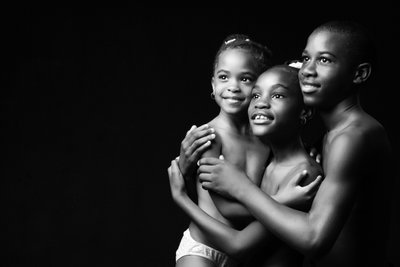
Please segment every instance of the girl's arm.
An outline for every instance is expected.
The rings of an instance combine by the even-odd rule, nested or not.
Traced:
[[[177,204],[190,218],[207,236],[212,246],[226,253],[234,259],[241,260],[252,255],[256,250],[260,243],[265,242],[271,242],[275,239],[259,222],[255,221],[251,223],[244,229],[240,231],[234,229],[224,224],[210,216],[197,206],[187,195],[184,180],[179,170],[178,165],[176,160],[173,160],[168,170],[170,184],[172,196],[174,200]]]
[[[293,209],[276,202],[248,180],[243,173],[227,162],[216,159],[200,159],[199,176],[203,187],[234,198],[245,205],[254,217],[284,242],[306,255],[317,258],[327,253],[334,243],[344,225],[353,206],[364,168],[368,165],[368,145],[364,142],[362,136],[352,136],[348,134],[338,137],[332,141],[330,150],[325,159],[325,177],[316,194],[309,212],[305,212]]]
[[[223,251],[232,257],[239,260],[250,256],[260,247],[260,243],[265,242],[269,247],[274,245],[276,240],[274,236],[268,232],[266,228],[258,221],[254,221],[242,230],[238,231],[214,219],[202,210],[188,197],[183,179],[178,167],[176,161],[172,161],[168,171],[172,195],[174,200],[207,236],[212,245],[216,248]],[[275,197],[278,201],[280,200],[298,204],[303,201],[308,202],[310,196],[315,194],[316,190],[320,183],[316,180],[308,185],[303,187],[297,185],[304,177],[304,173],[290,181],[286,187],[281,189]]]

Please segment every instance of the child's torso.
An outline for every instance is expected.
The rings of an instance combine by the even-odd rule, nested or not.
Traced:
[[[328,157],[334,143],[332,141],[339,137],[350,132],[356,132],[362,135],[366,140],[362,147],[366,148],[363,154],[365,158],[361,167],[354,171],[360,181],[357,195],[355,203],[345,224],[332,248],[327,255],[322,258],[315,266],[327,267],[336,266],[381,266],[385,262],[387,234],[388,229],[388,221],[390,210],[390,180],[393,176],[391,162],[388,151],[388,140],[382,128],[376,124],[375,120],[368,118],[370,117],[356,117],[346,128],[337,130],[333,129],[325,138],[323,144],[323,159]],[[330,162],[324,162],[324,167]]]
[[[270,163],[266,169],[261,185],[261,189],[269,195],[273,195],[275,194],[290,181],[298,176],[305,168],[310,171],[314,170],[314,173],[322,172],[322,168],[305,154],[303,155],[297,156],[296,155],[295,160],[289,160],[280,164]],[[243,266],[264,267],[298,267],[302,266],[303,256],[289,246],[277,239],[271,244],[265,244],[269,245],[266,249],[260,248],[251,260],[249,264]],[[307,184],[316,177],[309,177],[301,184]],[[304,206],[310,206],[305,203]]]
[[[217,136],[215,144],[213,144],[214,153],[213,157],[218,157],[218,155],[223,155],[224,159],[244,171],[247,175],[255,184],[260,185],[265,168],[266,163],[269,156],[269,148],[251,135],[239,135],[220,128],[210,123],[210,126],[214,127]],[[249,212],[239,203],[203,189],[198,181],[197,183],[198,205],[207,213],[218,220],[234,228],[239,229],[244,227],[253,219]],[[206,237],[202,235],[200,230],[193,224],[191,224],[191,232],[196,240],[206,242]]]

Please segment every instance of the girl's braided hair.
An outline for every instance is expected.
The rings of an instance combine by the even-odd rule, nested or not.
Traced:
[[[251,54],[254,59],[256,63],[256,68],[257,76],[263,72],[267,69],[272,66],[272,52],[268,47],[261,44],[253,40],[248,36],[244,34],[231,34],[225,38],[217,53],[215,57],[214,64],[214,70],[218,63],[218,58],[222,52],[231,49],[241,49],[247,51]]]

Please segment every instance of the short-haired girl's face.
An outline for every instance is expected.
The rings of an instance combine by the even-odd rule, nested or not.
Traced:
[[[230,49],[221,53],[219,57],[218,62],[215,68],[212,80],[212,85],[216,103],[219,105],[222,111],[228,114],[246,114],[251,97],[251,91],[255,83],[257,77],[255,69],[255,64],[251,55],[247,52],[240,49]]]
[[[326,30],[321,30],[313,33],[309,36],[306,46],[302,54],[303,63],[299,73],[299,78],[304,97],[304,102],[308,105],[320,108],[330,108],[349,94],[349,89],[352,85],[353,77],[353,66],[350,59],[349,48],[350,50],[348,39],[346,35]]]
[[[303,98],[298,84],[297,73],[291,73],[284,69],[273,67],[260,75],[252,92],[252,99],[248,111],[249,118],[251,127],[254,135],[259,136],[277,136],[291,132],[298,132],[300,125],[300,117],[303,106]]]

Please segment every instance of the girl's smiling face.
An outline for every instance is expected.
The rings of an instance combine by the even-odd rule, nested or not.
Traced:
[[[288,66],[275,66],[260,75],[252,92],[252,99],[249,106],[248,112],[250,123],[253,133],[257,136],[277,135],[289,131],[297,133],[301,123],[300,118],[303,107],[303,99],[297,77],[297,71]]]
[[[233,114],[246,112],[251,98],[251,91],[255,83],[256,77],[255,64],[249,52],[239,49],[230,49],[221,53],[219,57],[217,66],[216,66],[212,80],[213,93],[215,94],[215,101],[220,107],[222,111],[228,114]]]

